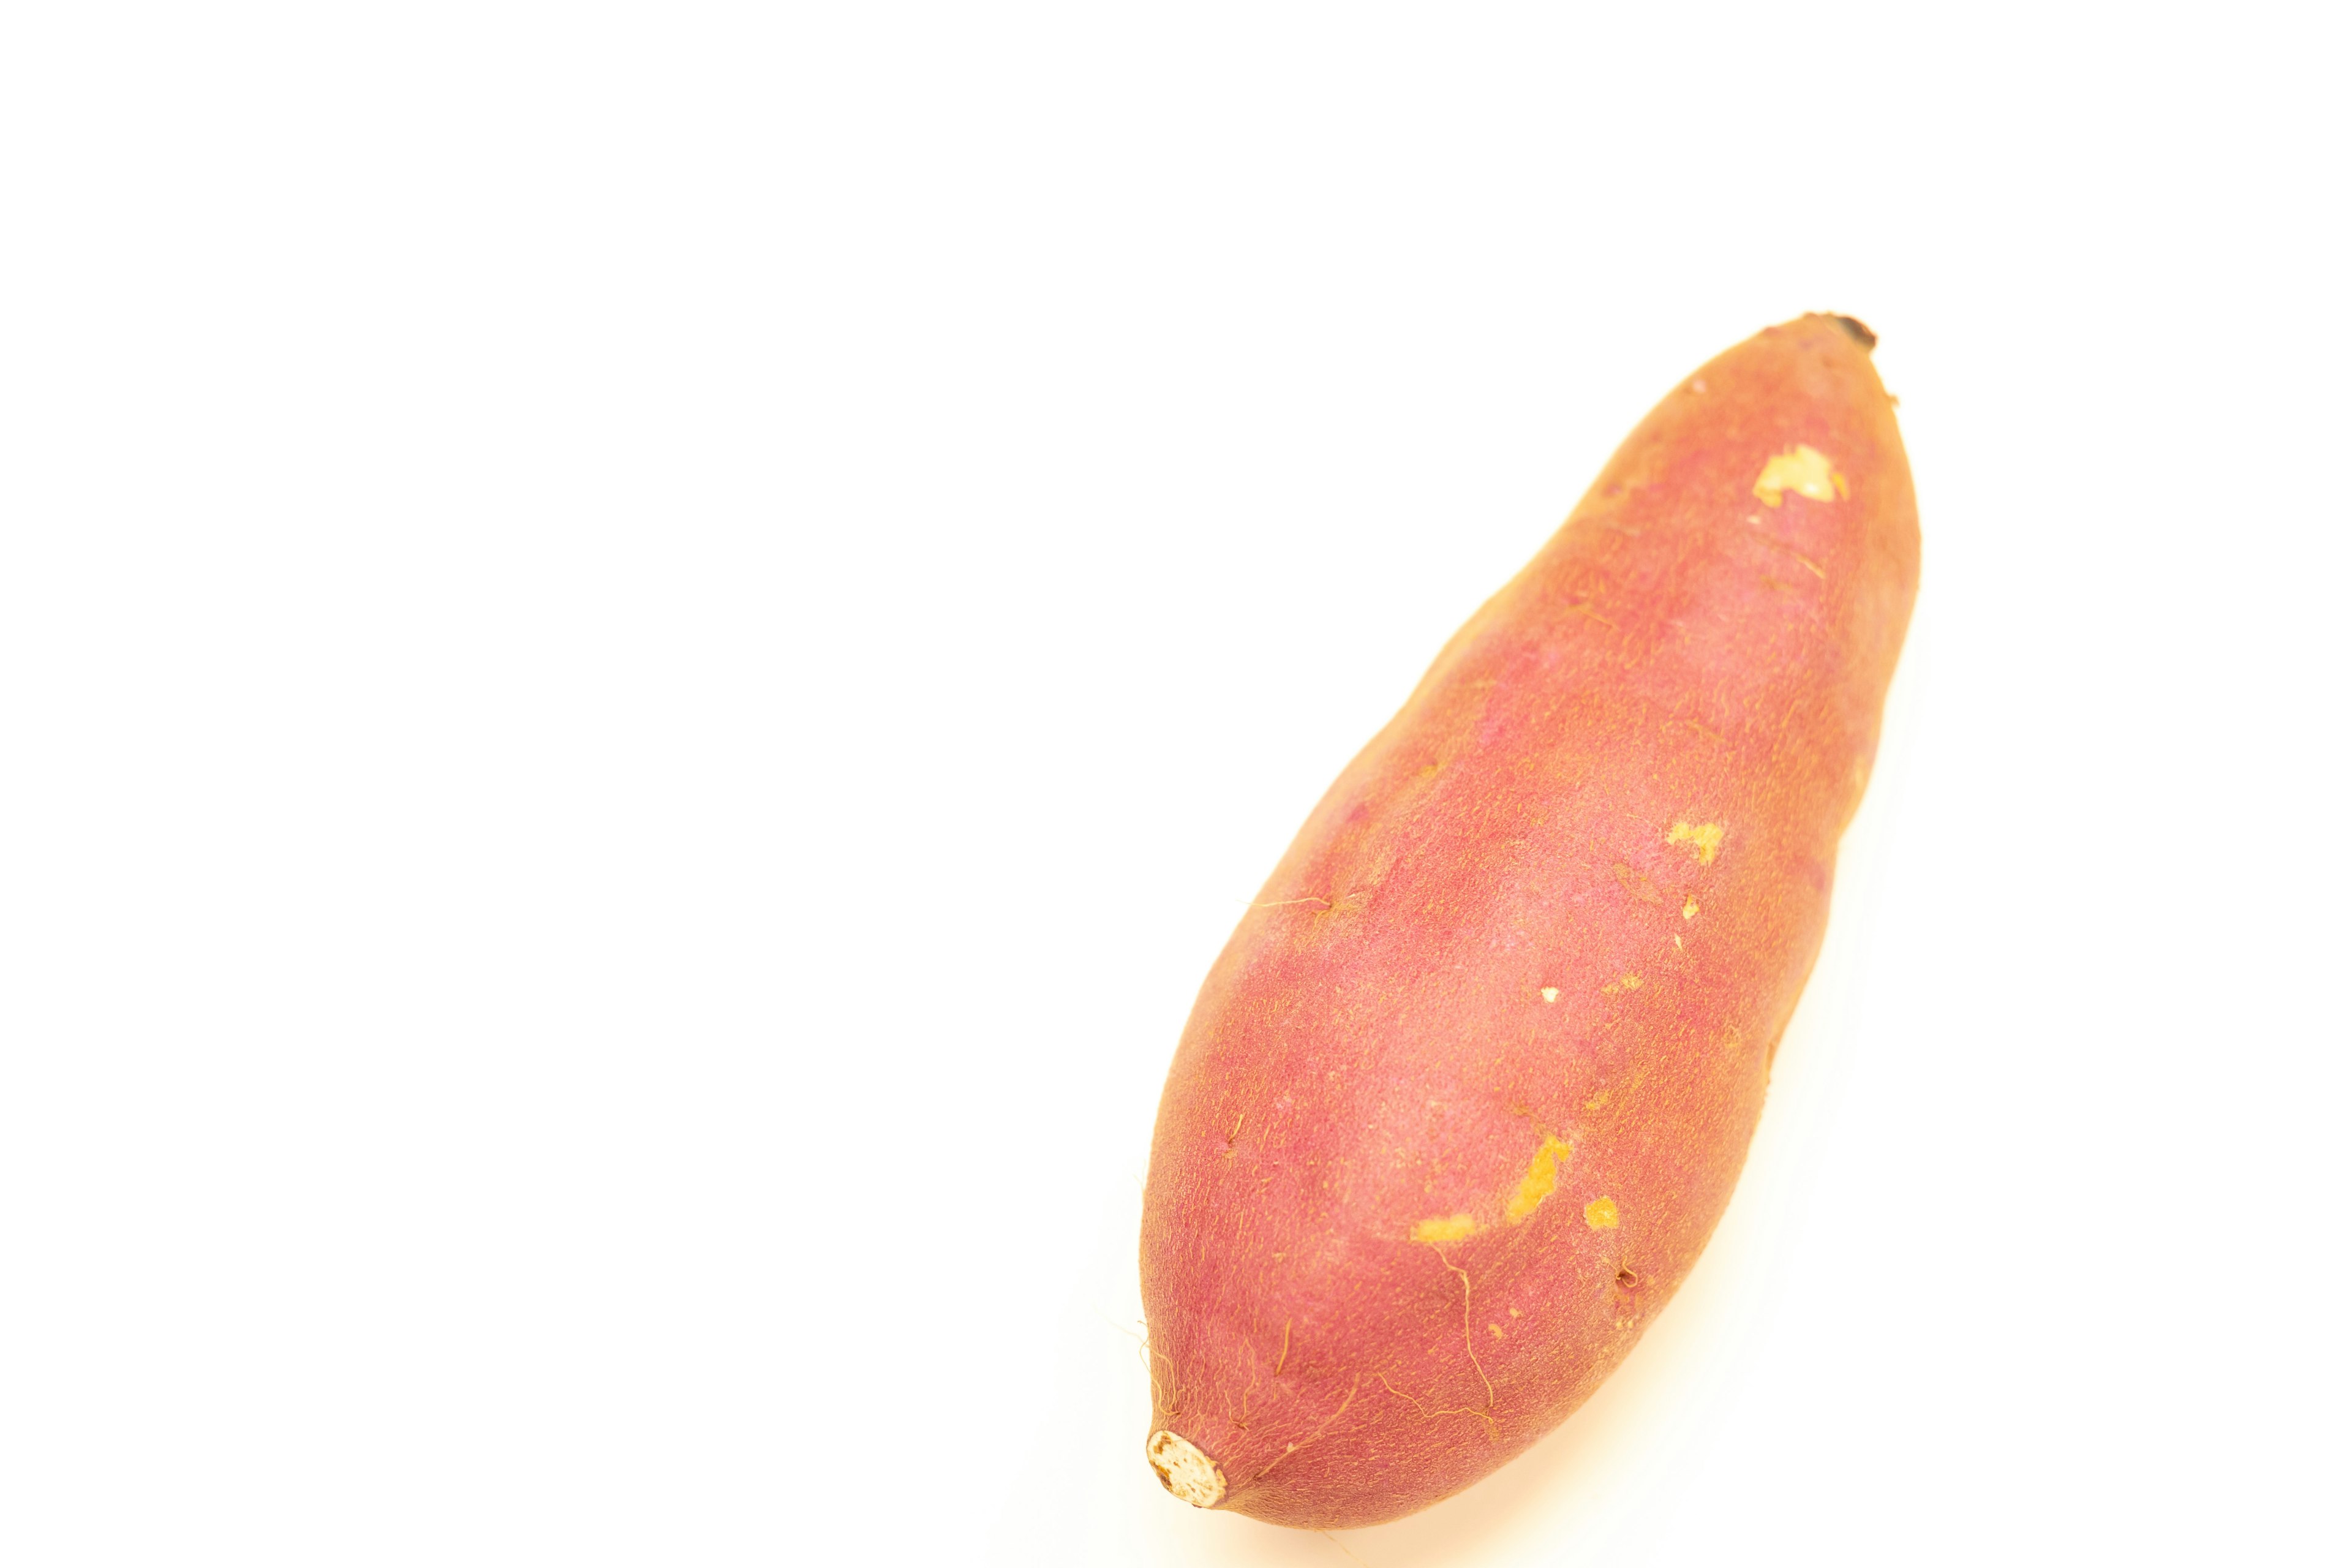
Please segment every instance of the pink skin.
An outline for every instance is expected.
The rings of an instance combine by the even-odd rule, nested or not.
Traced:
[[[1708,363],[1642,422],[1559,532],[1451,642],[1408,702],[1322,800],[1208,976],[1175,1057],[1155,1133],[1141,1251],[1157,1431],[1174,1431],[1217,1464],[1228,1508],[1300,1528],[1358,1527],[1410,1513],[1472,1484],[1562,1421],[1601,1383],[1687,1274],[1727,1202],[1762,1105],[1771,1055],[1820,946],[1839,836],[1858,803],[1916,583],[1918,542],[1911,484],[1897,428],[1859,330],[1822,315],[1771,329]],[[1776,506],[1755,493],[1769,459],[1802,445],[1827,458],[1843,496],[1796,454]],[[1570,1146],[1549,1191],[1528,1174],[1550,1139]]]

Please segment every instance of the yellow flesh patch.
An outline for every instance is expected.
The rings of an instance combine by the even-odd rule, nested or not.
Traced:
[[[1799,445],[1791,451],[1770,458],[1752,487],[1754,495],[1769,507],[1780,507],[1784,492],[1791,492],[1815,501],[1834,501],[1849,494],[1845,478],[1833,469],[1827,456],[1807,445]]]
[[[1612,1197],[1602,1196],[1585,1205],[1584,1214],[1587,1226],[1594,1230],[1616,1228],[1619,1223],[1617,1207]]]
[[[1688,846],[1700,865],[1712,865],[1725,836],[1725,827],[1721,824],[1710,822],[1695,825],[1678,820],[1670,828],[1666,836],[1667,844]]]
[[[1522,1222],[1557,1189],[1559,1168],[1573,1152],[1570,1142],[1548,1134],[1530,1160],[1521,1182],[1507,1205],[1504,1218],[1513,1226]],[[1427,1217],[1414,1226],[1411,1238],[1416,1242],[1440,1245],[1464,1240],[1476,1235],[1482,1227],[1471,1213]]]
[[[1475,1219],[1470,1215],[1465,1213],[1446,1216],[1433,1217],[1418,1223],[1412,1234],[1412,1239],[1417,1242],[1442,1244],[1465,1239],[1475,1234],[1478,1228]]]
[[[1518,1224],[1536,1209],[1556,1188],[1559,1164],[1573,1152],[1570,1143],[1548,1135],[1531,1160],[1525,1174],[1506,1212],[1506,1219],[1512,1224]]]

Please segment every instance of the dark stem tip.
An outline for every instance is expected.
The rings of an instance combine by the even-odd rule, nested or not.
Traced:
[[[1827,317],[1859,344],[1866,353],[1874,349],[1878,340],[1876,334],[1862,321],[1851,316],[1832,313]]]

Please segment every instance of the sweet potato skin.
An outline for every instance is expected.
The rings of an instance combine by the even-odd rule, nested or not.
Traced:
[[[1843,318],[1812,315],[1764,331],[1686,378],[1628,437],[1559,532],[1451,641],[1399,714],[1349,765],[1315,810],[1205,981],[1169,1073],[1153,1142],[1140,1254],[1154,1404],[1152,1457],[1197,1450],[1179,1493],[1289,1526],[1356,1527],[1407,1514],[1472,1484],[1562,1421],[1603,1381],[1687,1274],[1728,1200],[1762,1106],[1770,1058],[1820,946],[1839,837],[1859,802],[1916,588],[1919,543],[1909,469],[1864,330]]]

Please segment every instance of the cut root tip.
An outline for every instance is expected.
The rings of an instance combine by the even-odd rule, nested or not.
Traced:
[[[1154,1433],[1147,1442],[1147,1458],[1165,1488],[1180,1500],[1197,1508],[1215,1507],[1225,1497],[1225,1480],[1217,1464],[1188,1440],[1171,1431],[1163,1429]]]

